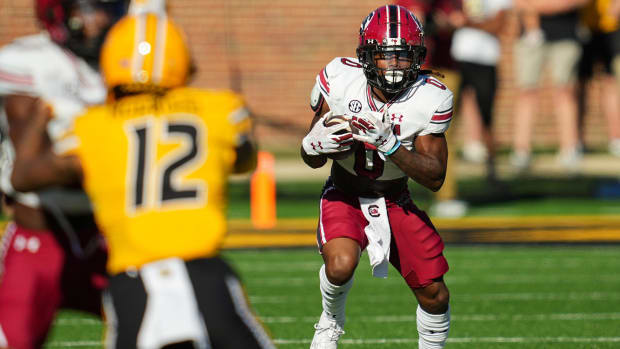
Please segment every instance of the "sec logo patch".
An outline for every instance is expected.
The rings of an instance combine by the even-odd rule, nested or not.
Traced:
[[[350,111],[354,113],[358,113],[361,111],[362,107],[362,103],[358,100],[351,100],[348,106]]]

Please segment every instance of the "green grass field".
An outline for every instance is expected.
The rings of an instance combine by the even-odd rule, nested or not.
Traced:
[[[620,348],[620,244],[602,245],[539,245],[535,244],[479,245],[448,244],[445,253],[452,268],[445,278],[451,291],[452,325],[448,348]],[[321,311],[317,275],[322,260],[314,248],[294,249],[228,250],[223,253],[241,274],[256,312],[269,329],[279,348],[308,348],[313,332],[313,326]],[[481,180],[459,181],[460,198],[469,202],[469,217],[495,217],[597,215],[618,215],[620,211],[620,186],[617,178],[514,178],[492,188]],[[366,254],[357,271],[355,284],[348,301],[346,333],[341,340],[341,348],[417,348],[417,335],[415,320],[416,301],[411,292],[393,268],[387,280],[372,278]],[[65,311],[60,314],[47,344],[48,348],[100,348],[104,329],[100,320],[83,314]],[[318,213],[318,202],[322,181],[278,183],[278,218],[315,218]],[[248,182],[237,182],[230,186],[229,218],[244,220],[250,216]],[[409,186],[418,207],[427,210],[433,202],[433,194],[415,185]]]
[[[448,245],[446,255],[451,265],[446,281],[451,290],[452,324],[448,348],[620,348],[620,245],[502,245]],[[241,274],[256,312],[271,332],[279,348],[307,348],[313,333],[312,326],[320,313],[320,299],[317,276],[322,261],[314,249],[226,250],[225,255]],[[343,348],[417,348],[417,332],[415,328],[415,299],[395,270],[391,268],[388,280],[371,278],[368,258],[364,256],[357,271],[355,283],[348,300],[346,333],[341,342]],[[52,348],[66,347],[99,348],[102,335],[102,324],[96,319],[76,313],[63,312],[57,321],[47,347]]]

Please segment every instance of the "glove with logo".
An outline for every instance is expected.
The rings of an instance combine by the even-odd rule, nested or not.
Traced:
[[[351,124],[353,132],[353,138],[358,141],[364,142],[374,146],[380,151],[389,155],[394,151],[399,142],[393,132],[391,119],[383,113],[379,112],[368,111],[360,114],[360,115],[352,117]]]
[[[331,111],[327,113],[316,122],[310,131],[304,138],[302,142],[302,146],[307,155],[312,155],[331,154],[350,150],[353,140],[350,126],[348,122],[335,122],[325,124],[326,119],[334,119]]]

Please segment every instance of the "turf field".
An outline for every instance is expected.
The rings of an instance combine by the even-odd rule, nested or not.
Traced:
[[[448,348],[620,348],[620,245],[447,245],[446,255],[451,265],[446,281],[451,290],[452,324]],[[224,253],[240,272],[256,311],[271,332],[279,348],[307,348],[313,332],[312,326],[320,312],[317,273],[322,261],[313,248],[299,249],[229,250]],[[349,296],[347,332],[341,342],[343,348],[417,348],[417,332],[415,328],[415,300],[393,268],[387,280],[373,278],[365,255],[357,271],[355,285]],[[67,347],[98,348],[102,334],[102,326],[98,320],[80,314],[64,312],[57,321],[47,348]]]

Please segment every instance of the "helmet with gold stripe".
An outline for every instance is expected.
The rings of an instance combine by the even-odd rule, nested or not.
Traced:
[[[144,13],[136,15],[128,15],[116,23],[110,30],[106,38],[102,51],[100,64],[103,77],[109,88],[121,87],[127,92],[138,92],[147,90],[151,88],[169,88],[181,86],[186,84],[190,71],[191,62],[189,51],[184,34],[181,29],[164,14],[148,13]]]

